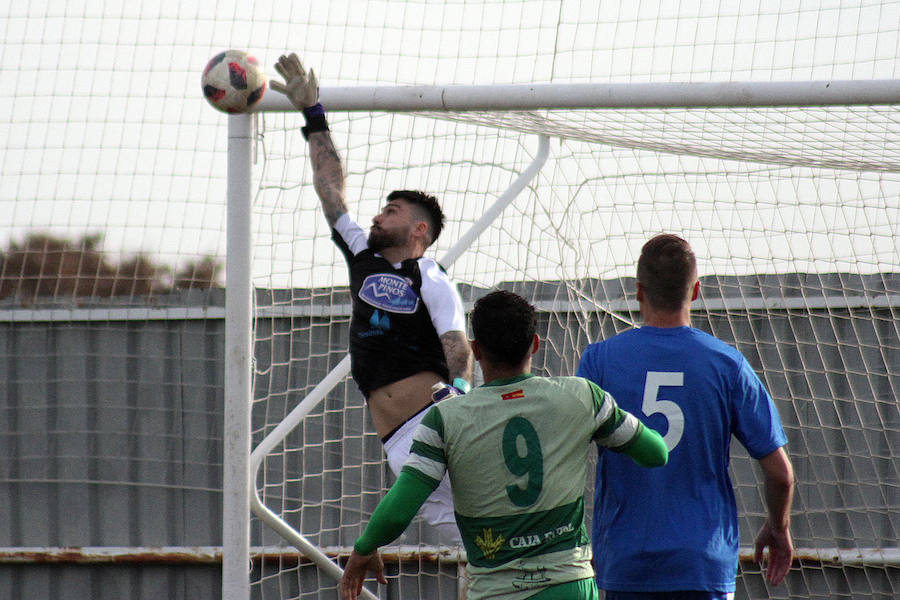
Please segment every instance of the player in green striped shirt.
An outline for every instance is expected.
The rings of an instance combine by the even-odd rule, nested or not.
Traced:
[[[538,347],[534,307],[515,294],[497,290],[478,300],[471,317],[474,353],[487,383],[464,395],[443,400],[431,408],[416,431],[410,456],[395,484],[379,504],[347,563],[340,588],[343,600],[357,599],[367,572],[371,570],[379,582],[386,583],[377,548],[394,540],[402,533],[445,472],[449,472],[457,520],[468,558],[468,600],[487,598],[547,600],[596,598],[589,540],[584,523],[584,494],[590,442],[596,441],[611,450],[629,455],[638,465],[649,467],[665,465],[668,453],[660,435],[617,406],[613,398],[591,382],[578,377],[541,377],[530,374],[531,360]]]

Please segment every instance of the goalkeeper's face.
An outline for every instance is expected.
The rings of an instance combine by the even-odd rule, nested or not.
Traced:
[[[390,202],[386,205],[380,214],[373,218],[368,239],[369,248],[377,253],[385,249],[405,246],[410,240],[415,223],[414,212],[410,204],[399,199]]]

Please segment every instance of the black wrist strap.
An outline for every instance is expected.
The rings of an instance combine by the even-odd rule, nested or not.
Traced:
[[[315,116],[307,120],[307,125],[301,128],[304,139],[308,140],[310,134],[321,131],[329,131],[328,123],[324,115],[319,116]]]
[[[317,103],[302,110],[306,121],[306,126],[301,128],[304,139],[308,140],[310,134],[320,131],[328,131],[329,129],[325,116],[325,111],[321,103]]]

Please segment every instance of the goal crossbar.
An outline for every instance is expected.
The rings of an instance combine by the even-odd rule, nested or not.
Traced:
[[[564,109],[643,108],[786,107],[849,105],[883,105],[900,104],[900,79],[877,80],[701,82],[582,84],[379,86],[325,87],[319,89],[319,98],[329,111],[377,111],[400,112],[431,111],[463,112],[468,111],[510,111]],[[288,112],[296,110],[285,95],[269,92],[256,107],[255,112]]]

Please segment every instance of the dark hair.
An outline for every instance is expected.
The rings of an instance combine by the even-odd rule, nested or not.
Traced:
[[[656,309],[671,311],[680,310],[689,299],[690,290],[697,277],[696,257],[687,241],[673,234],[660,234],[647,241],[642,248],[637,268],[637,280],[642,285],[646,301]]]
[[[508,366],[517,366],[525,359],[532,345],[536,327],[536,319],[535,308],[520,296],[511,292],[501,290],[490,293],[477,300],[470,318],[475,341],[490,361]]]
[[[397,199],[402,199],[414,206],[428,223],[429,227],[430,240],[428,246],[437,240],[444,226],[445,217],[436,197],[432,196],[420,191],[408,190],[396,190],[389,193],[387,197],[388,202]]]

